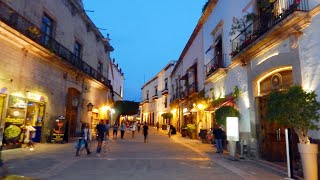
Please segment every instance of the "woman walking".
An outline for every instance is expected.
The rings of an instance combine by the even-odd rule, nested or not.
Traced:
[[[148,131],[148,126],[146,122],[145,121],[143,128],[144,139],[144,143],[148,142],[147,141]]]
[[[82,123],[81,132],[81,137],[78,141],[77,149],[76,152],[76,156],[80,156],[80,150],[82,142],[84,142],[85,146],[85,150],[86,149],[88,155],[91,154],[91,153],[88,146],[88,141],[91,141],[91,134],[89,126],[89,124],[85,123],[83,125]]]

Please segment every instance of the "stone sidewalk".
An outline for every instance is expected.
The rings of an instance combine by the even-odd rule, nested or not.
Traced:
[[[288,176],[287,175],[286,169],[282,167],[278,167],[270,165],[270,163],[262,161],[249,158],[239,159],[234,160],[225,149],[223,154],[216,153],[216,148],[211,145],[212,144],[204,143],[197,139],[191,139],[187,137],[183,137],[178,133],[175,135],[171,135],[170,139],[204,156],[210,158],[214,162],[245,179],[259,179],[259,177],[274,179],[279,177],[279,176],[284,178]],[[159,133],[160,132],[167,136],[167,131],[159,129]]]

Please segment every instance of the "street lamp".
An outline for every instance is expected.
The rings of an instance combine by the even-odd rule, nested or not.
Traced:
[[[90,102],[87,104],[87,111],[92,111],[92,109],[94,105]]]

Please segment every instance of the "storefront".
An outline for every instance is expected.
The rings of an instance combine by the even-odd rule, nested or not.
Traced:
[[[6,149],[17,148],[21,147],[23,142],[29,142],[29,139],[24,139],[31,136],[26,135],[26,125],[30,125],[36,129],[35,136],[32,137],[34,142],[40,142],[41,136],[41,132],[45,113],[47,98],[38,94],[30,92],[25,93],[13,93],[8,96],[8,104],[6,110],[5,120],[3,138],[3,148]]]

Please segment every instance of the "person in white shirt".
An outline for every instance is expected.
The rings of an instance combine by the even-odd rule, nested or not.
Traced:
[[[133,123],[131,130],[132,132],[132,138],[134,138],[135,131],[137,126],[136,123],[137,122]]]
[[[80,149],[83,142],[84,142],[85,146],[85,148],[87,152],[88,155],[91,154],[91,153],[88,146],[88,142],[91,141],[91,131],[89,127],[89,124],[85,123],[83,125],[82,123],[81,133],[81,137],[82,138],[78,139],[78,144],[76,154],[76,156],[80,156]]]

